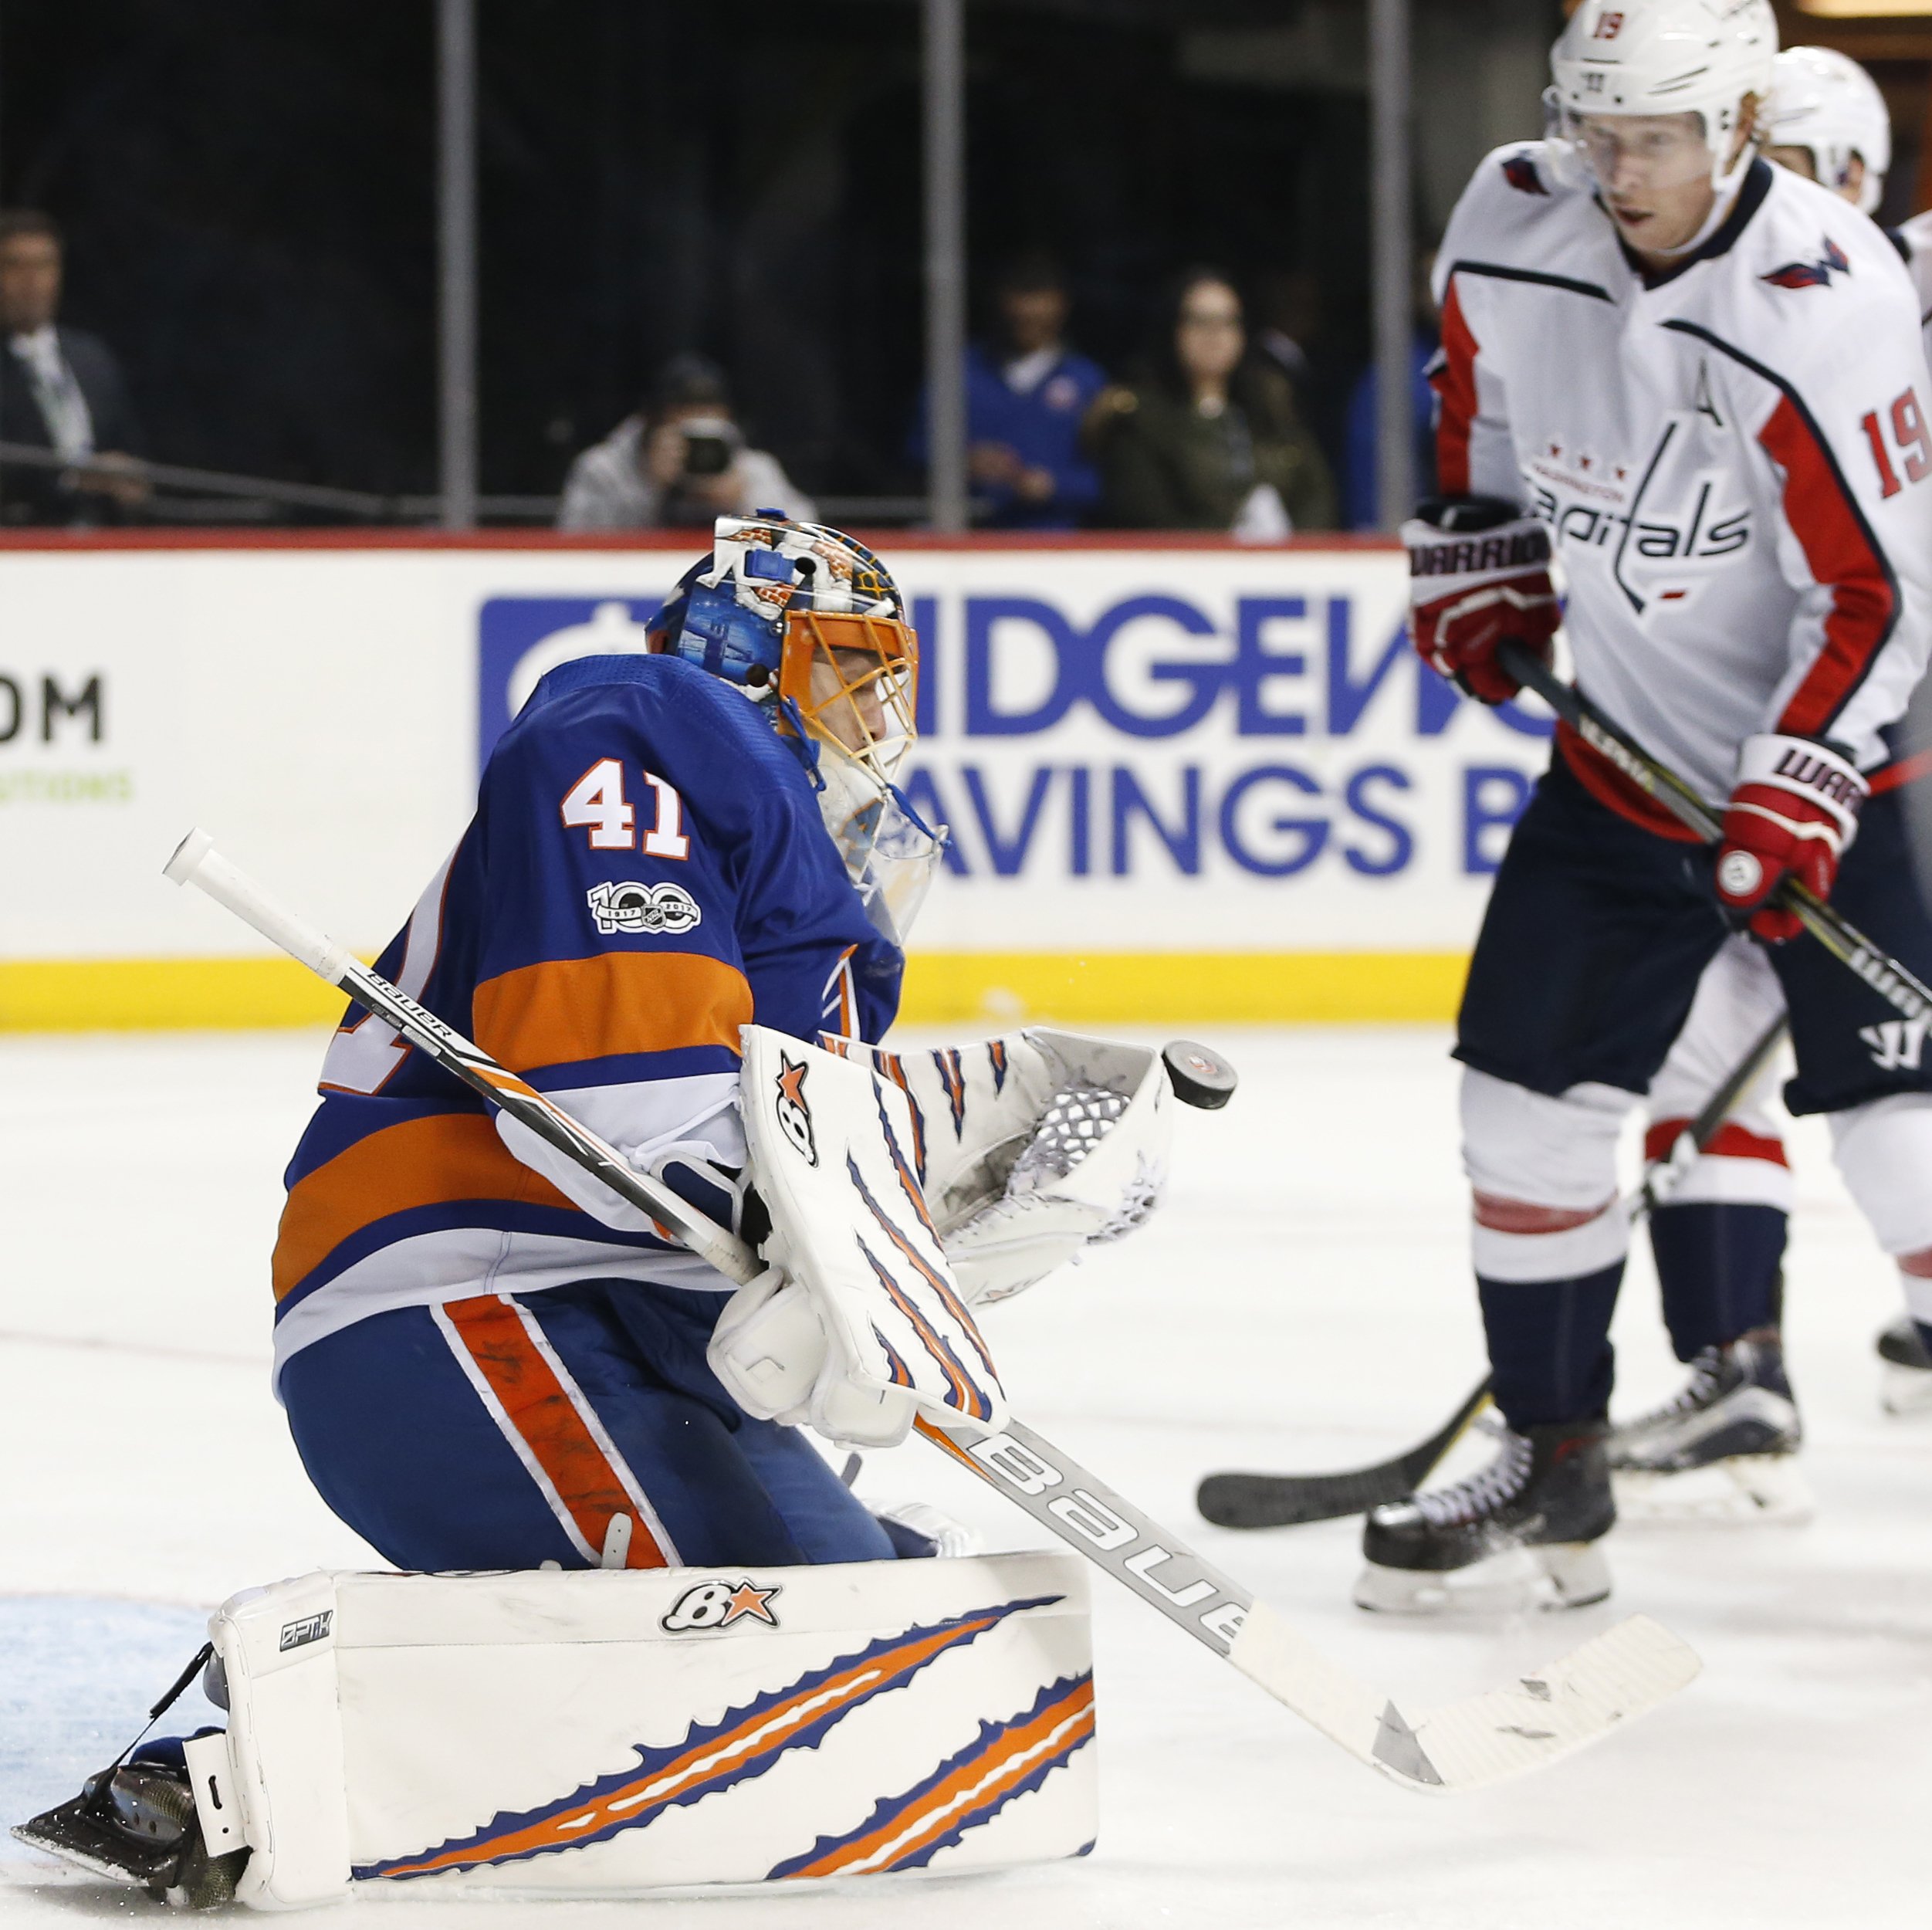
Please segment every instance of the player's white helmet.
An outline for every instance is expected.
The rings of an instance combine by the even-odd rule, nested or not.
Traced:
[[[1695,113],[1702,120],[1702,143],[1685,144],[1680,161],[1658,144],[1658,164],[1674,171],[1656,179],[1660,187],[1693,178],[1696,156],[1702,153],[1714,186],[1721,193],[1736,183],[1754,155],[1748,143],[1733,157],[1746,96],[1763,101],[1770,93],[1778,42],[1775,16],[1768,0],[1583,0],[1551,52],[1553,85],[1546,96],[1551,141],[1559,172],[1577,181],[1601,178],[1603,161],[1589,137],[1593,125],[1616,117],[1667,117]]]
[[[1772,93],[1760,127],[1765,146],[1805,148],[1811,155],[1816,179],[1841,193],[1849,186],[1852,157],[1861,159],[1865,169],[1856,198],[1859,211],[1870,216],[1879,207],[1891,160],[1892,141],[1889,110],[1877,86],[1863,67],[1842,53],[1824,47],[1802,46],[1783,51],[1776,57]]]

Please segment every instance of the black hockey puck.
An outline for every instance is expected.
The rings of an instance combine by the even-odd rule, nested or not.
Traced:
[[[1219,1109],[1227,1104],[1237,1086],[1237,1075],[1230,1063],[1203,1045],[1178,1039],[1164,1047],[1162,1056],[1176,1096],[1186,1104],[1203,1109]]]

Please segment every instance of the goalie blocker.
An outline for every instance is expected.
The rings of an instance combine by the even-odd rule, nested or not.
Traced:
[[[240,1593],[212,1616],[208,1629],[229,1704],[228,1728],[189,1744],[187,1764],[203,1847],[227,1858],[246,1849],[233,1895],[262,1910],[313,1906],[373,1885],[605,1896],[691,1885],[1007,1867],[1085,1853],[1098,1829],[1091,1647],[1084,1566],[1060,1553],[739,1571],[602,1572],[438,1576],[320,1573]],[[18,1831],[30,1844],[66,1851],[82,1798]]]
[[[760,1249],[770,1271],[736,1294],[715,1327],[707,1357],[735,1400],[756,1417],[810,1426],[827,1438],[859,1446],[888,1446],[903,1438],[917,1413],[944,1424],[964,1419],[996,1431],[1005,1424],[1004,1395],[970,1307],[1015,1295],[1093,1244],[1125,1236],[1152,1213],[1166,1179],[1175,1092],[1162,1056],[1146,1048],[1037,1029],[970,1046],[899,1056],[838,1038],[817,1048],[756,1025],[744,1028],[740,1095],[753,1183],[771,1224]]]

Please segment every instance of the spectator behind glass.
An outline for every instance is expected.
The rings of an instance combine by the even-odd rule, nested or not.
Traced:
[[[794,520],[817,520],[816,506],[791,482],[774,455],[748,446],[733,415],[727,385],[721,371],[705,357],[689,354],[673,357],[661,369],[645,408],[624,420],[604,441],[583,452],[571,465],[557,516],[559,530],[577,531],[661,527],[709,527],[717,516],[772,509]]]
[[[63,276],[63,246],[59,228],[45,215],[19,210],[0,214],[0,333],[6,340],[0,358],[0,440],[56,452],[74,466],[64,469],[8,464],[0,467],[0,520],[12,524],[84,525],[113,520],[145,499],[150,491],[134,456],[141,444],[118,363],[106,344],[93,334],[56,323]]]
[[[1325,459],[1296,410],[1291,387],[1279,368],[1247,354],[1240,299],[1227,278],[1213,270],[1196,268],[1180,276],[1164,300],[1147,378],[1132,388],[1109,389],[1095,405],[1089,435],[1100,460],[1108,520],[1122,527],[1226,530],[1249,540],[1270,540],[1335,527],[1336,492]]]
[[[1435,394],[1428,374],[1438,350],[1439,330],[1430,285],[1436,254],[1432,249],[1418,260],[1413,296],[1414,331],[1409,355],[1409,408],[1416,498],[1427,497],[1435,493]],[[1345,510],[1350,529],[1369,531],[1380,527],[1379,369],[1372,361],[1358,378],[1350,394],[1346,422]]]
[[[966,363],[969,477],[979,508],[975,521],[993,527],[1051,530],[1074,527],[1094,510],[1100,494],[1098,478],[1081,446],[1081,426],[1088,408],[1105,386],[1106,377],[1097,364],[1067,347],[1064,337],[1071,304],[1064,277],[1057,264],[1044,254],[1029,254],[1009,262],[993,283],[994,340],[969,347]],[[922,467],[928,459],[928,418],[924,399],[908,453]]]

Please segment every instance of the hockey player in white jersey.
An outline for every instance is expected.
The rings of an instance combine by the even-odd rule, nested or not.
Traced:
[[[1837,1157],[1852,1193],[1910,1280],[1932,1271],[1932,1068],[1876,1066],[1858,1033],[1888,1009],[1767,902],[1788,875],[1827,896],[1914,970],[1932,967],[1932,918],[1900,879],[1908,868],[1896,799],[1868,801],[1866,778],[1926,662],[1932,594],[1932,451],[1915,295],[1896,252],[1878,229],[1829,191],[1758,159],[1752,141],[1777,46],[1768,0],[1584,0],[1554,50],[1551,138],[1491,155],[1463,195],[1440,250],[1440,487],[1409,527],[1415,642],[1426,659],[1477,698],[1499,702],[1518,688],[1497,653],[1507,639],[1548,651],[1561,614],[1548,562],[1561,552],[1578,681],[1594,701],[1724,812],[1722,848],[1714,855],[1567,729],[1511,844],[1479,938],[1459,1023],[1466,1164],[1474,1189],[1474,1253],[1497,1404],[1509,1430],[1496,1461],[1471,1480],[1372,1513],[1358,1600],[1379,1608],[1581,1604],[1609,1591],[1599,1541],[1615,1519],[1602,1436],[1613,1370],[1608,1332],[1628,1241],[1613,1163],[1618,1129],[1661,1066],[1731,920],[1774,944],[1798,1059],[1791,1103],[1832,1116]]]
[[[1649,1221],[1666,1322],[1677,1353],[1692,1370],[1685,1386],[1664,1405],[1614,1428],[1607,1444],[1620,1508],[1626,1514],[1667,1520],[1785,1522],[1805,1518],[1812,1502],[1795,1463],[1802,1427],[1785,1366],[1779,1329],[1782,1265],[1792,1184],[1785,1148],[1771,1105],[1781,1070],[1774,1061],[1740,1094],[1703,1154],[1683,1169]],[[1761,127],[1766,158],[1825,186],[1868,216],[1878,212],[1893,152],[1890,115],[1877,85],[1858,63],[1833,49],[1799,46],[1780,52]],[[1666,1159],[1687,1126],[1784,1013],[1784,993],[1762,948],[1742,936],[1730,940],[1704,973],[1690,1016],[1650,1091],[1646,1155]],[[1880,1338],[1890,1405],[1932,1397],[1932,1359],[1907,1318]],[[1874,791],[1888,791],[1924,774],[1910,720],[1887,734],[1894,756],[1868,777]],[[1920,283],[1923,310],[1932,255],[1886,230]]]

